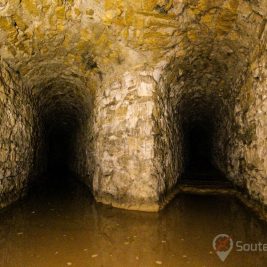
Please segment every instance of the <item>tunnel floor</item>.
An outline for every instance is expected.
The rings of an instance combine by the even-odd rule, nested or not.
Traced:
[[[223,265],[212,249],[212,241],[215,236],[221,233],[227,233],[235,240],[241,240],[245,242],[267,242],[267,225],[258,219],[254,214],[235,199],[228,196],[216,196],[178,195],[165,209],[158,213],[151,213],[127,211],[113,208],[95,203],[87,187],[72,179],[62,187],[57,180],[49,179],[51,186],[44,186],[33,192],[25,198],[0,212],[0,266],[10,267],[19,266],[35,267],[84,266],[105,266],[109,267],[132,266],[148,267],[161,265],[170,267],[187,266],[265,266],[267,259],[266,253],[258,252],[232,252]],[[52,183],[55,187],[51,188]]]
[[[223,173],[222,173],[208,161],[204,160],[199,160],[195,161],[190,164],[190,168],[187,168],[183,175],[182,174],[182,179],[178,182],[183,185],[193,186],[199,188],[211,188],[226,189],[233,188],[233,183],[227,179]]]

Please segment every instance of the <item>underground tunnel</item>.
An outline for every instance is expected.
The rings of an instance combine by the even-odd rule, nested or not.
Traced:
[[[182,121],[180,125],[181,129],[180,129],[182,137],[182,148],[183,152],[182,159],[184,163],[183,172],[181,176],[182,183],[188,183],[198,185],[205,184],[211,186],[221,186],[224,184],[230,184],[230,182],[218,168],[216,165],[216,152],[218,136],[216,136],[222,126],[220,123],[221,119],[218,115],[221,103],[220,99],[213,97],[213,102],[209,102],[209,96],[202,95],[200,98],[195,101],[193,97],[181,103],[181,109],[180,109]]]
[[[260,203],[267,201],[266,189],[265,130],[265,62],[266,24],[263,1],[191,1],[168,1],[168,5],[156,0],[144,4],[125,1],[116,9],[117,4],[112,0],[104,7],[95,1],[82,4],[78,1],[61,1],[50,6],[36,3],[4,1],[0,7],[1,45],[1,64],[5,73],[1,90],[1,112],[5,117],[1,122],[1,167],[3,207],[24,194],[32,177],[41,176],[49,170],[60,168],[76,173],[79,178],[89,186],[97,201],[126,209],[157,211],[165,206],[183,175],[202,157],[207,165],[219,171],[234,184]],[[6,90],[5,84],[12,89]]]
[[[36,121],[36,137],[35,141],[36,147],[35,155],[36,155],[34,170],[34,175],[31,181],[33,185],[32,191],[35,191],[34,187],[48,188],[53,191],[61,189],[68,189],[73,182],[77,182],[81,180],[79,171],[77,165],[82,166],[83,160],[79,158],[81,151],[86,149],[86,139],[84,132],[89,123],[90,111],[90,96],[83,91],[75,85],[63,79],[59,79],[55,81],[50,81],[48,86],[40,87],[36,90],[36,112],[37,116]]]
[[[180,0],[122,1],[118,0],[96,1],[75,0],[61,1],[0,0],[0,240],[0,265],[7,266],[135,266],[178,266],[218,266],[216,251],[210,251],[214,233],[226,232],[237,238],[246,240],[261,239],[267,232],[258,219],[267,220],[267,123],[267,65],[266,61],[267,25],[266,0]],[[30,198],[29,189],[39,194],[39,188],[52,190],[58,198]],[[248,262],[260,266],[266,262],[265,256],[257,257],[248,254]],[[246,266],[245,258],[234,255],[228,266]],[[92,197],[88,197],[75,188],[72,182],[83,185]],[[60,194],[64,186],[70,188],[69,194]],[[207,224],[211,227],[208,234],[201,231]]]

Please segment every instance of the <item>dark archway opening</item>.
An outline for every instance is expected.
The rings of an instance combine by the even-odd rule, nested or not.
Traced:
[[[49,116],[44,120],[43,125],[43,135],[44,148],[43,152],[44,161],[46,164],[44,172],[45,176],[47,179],[48,184],[53,184],[53,187],[58,186],[67,186],[72,178],[75,176],[73,172],[72,164],[75,159],[75,149],[76,143],[77,133],[80,127],[80,123],[78,118],[76,114],[69,113],[65,111],[65,113],[53,113],[53,116]]]
[[[185,132],[185,136],[187,159],[185,167],[190,170],[205,171],[210,170],[208,169],[214,168],[211,162],[212,162],[212,126],[208,125],[203,125],[203,123],[198,122],[189,127]]]
[[[60,209],[61,207],[72,206],[74,201],[77,205],[77,199],[92,201],[92,197],[89,189],[82,181],[75,169],[77,158],[77,152],[79,144],[80,133],[86,122],[87,115],[85,109],[73,102],[64,102],[49,106],[40,113],[39,121],[40,125],[40,135],[37,143],[40,147],[38,153],[39,168],[36,176],[30,187],[30,193],[28,196],[30,200],[36,202],[36,209],[44,209],[48,207],[51,209]]]
[[[199,112],[197,117],[188,118],[184,121],[182,126],[183,132],[183,139],[184,143],[183,147],[184,153],[184,171],[182,177],[183,183],[188,183],[196,186],[199,185],[221,186],[229,183],[222,172],[217,168],[214,158],[214,156],[216,141],[215,131],[218,126],[215,122],[216,118],[212,117],[213,113],[211,112]]]
[[[37,110],[38,118],[37,122],[38,134],[36,140],[36,147],[35,174],[32,180],[32,192],[36,193],[40,192],[57,195],[61,193],[68,192],[67,194],[80,184],[82,179],[81,174],[87,166],[83,165],[85,161],[83,157],[86,153],[87,149],[87,137],[88,131],[87,127],[89,118],[91,103],[91,99],[84,87],[80,88],[63,80],[59,80],[52,83],[48,86],[42,89],[37,96],[38,103]]]
[[[36,144],[40,147],[37,156],[39,164],[36,175],[31,185],[31,192],[38,201],[39,198],[46,199],[66,199],[70,193],[76,187],[79,182],[79,178],[73,170],[73,163],[75,160],[75,151],[77,143],[77,136],[81,122],[78,119],[76,114],[66,110],[63,113],[58,105],[59,110],[47,110],[44,116],[40,116],[39,120],[40,126],[40,134]]]
[[[47,138],[48,149],[48,153],[47,157],[48,157],[47,169],[49,173],[57,173],[68,172],[69,167],[68,165],[70,150],[71,135],[68,131],[68,129],[62,128],[58,127],[60,128],[55,129],[50,133],[49,134]]]

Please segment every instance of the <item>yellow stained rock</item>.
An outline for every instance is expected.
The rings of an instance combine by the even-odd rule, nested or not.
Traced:
[[[59,6],[61,7],[57,7],[55,10],[55,13],[58,19],[59,19],[63,20],[65,17],[65,7],[63,6]]]
[[[36,16],[40,15],[40,11],[37,6],[36,0],[23,0],[22,3],[22,4],[24,7],[31,15]]]

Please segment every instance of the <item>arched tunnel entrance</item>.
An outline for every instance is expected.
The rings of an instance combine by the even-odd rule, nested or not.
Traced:
[[[81,180],[81,173],[85,163],[82,155],[86,154],[87,148],[87,136],[90,132],[88,132],[91,102],[90,104],[91,99],[85,88],[81,89],[71,83],[64,80],[59,80],[41,89],[37,95],[38,105],[38,118],[39,133],[36,139],[36,157],[35,176],[33,182],[33,187],[37,188],[50,189],[48,191],[68,189],[75,182]]]

